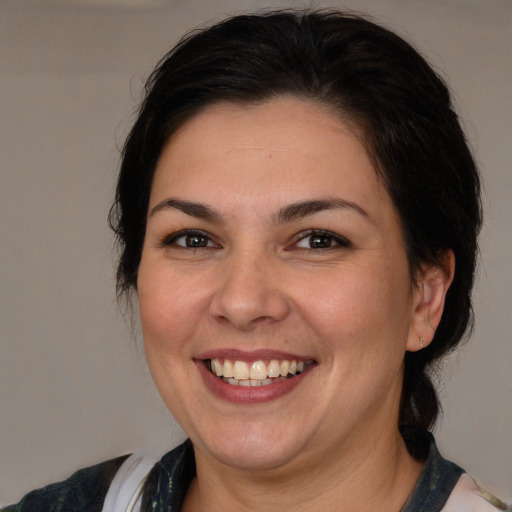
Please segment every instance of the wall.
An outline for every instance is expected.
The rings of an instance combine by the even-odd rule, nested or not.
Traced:
[[[164,452],[183,435],[162,406],[146,370],[137,325],[133,334],[114,304],[111,237],[105,222],[113,191],[119,147],[132,120],[141,85],[157,60],[185,30],[230,13],[267,6],[288,6],[289,2],[206,0],[138,2],[65,2],[6,0],[0,3],[0,138],[2,259],[1,280],[2,355],[0,359],[0,504],[16,500],[27,490],[63,478],[77,468],[130,451]],[[464,466],[492,490],[512,500],[512,405],[510,301],[512,241],[510,225],[512,186],[511,155],[511,73],[512,5],[509,0],[348,0],[344,2],[315,2],[315,4],[367,11],[414,42],[440,68],[451,84],[485,180],[486,225],[482,237],[483,261],[476,290],[477,326],[471,343],[448,362],[443,383],[445,415],[437,434],[445,454]]]

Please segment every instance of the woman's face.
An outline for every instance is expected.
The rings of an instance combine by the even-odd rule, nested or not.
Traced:
[[[138,293],[145,350],[154,381],[167,406],[195,444],[196,452],[235,467],[259,469],[311,464],[314,458],[338,456],[390,428],[397,429],[404,352],[419,344],[416,320],[421,299],[418,287],[412,286],[399,217],[365,150],[350,128],[322,106],[293,97],[283,97],[253,106],[239,106],[225,103],[211,106],[184,125],[166,145],[158,162],[151,192],[146,234],[138,278]]]

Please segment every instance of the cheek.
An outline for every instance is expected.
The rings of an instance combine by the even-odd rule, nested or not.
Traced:
[[[193,302],[181,290],[185,287],[167,270],[163,270],[161,266],[150,265],[143,260],[140,266],[138,280],[138,294],[139,312],[146,359],[156,387],[171,413],[179,414],[182,401],[180,397],[183,390],[180,383],[187,380],[188,366],[183,362],[191,360],[186,356],[191,352],[190,341],[193,337],[193,330],[197,320],[192,316],[198,309],[193,307]]]
[[[321,341],[329,346],[330,351],[359,353],[362,357],[369,352],[389,351],[395,348],[401,351],[406,341],[410,317],[409,296],[407,282],[400,273],[372,272],[366,269],[356,268],[337,273],[333,272],[321,285],[314,280],[306,282],[299,295],[298,306],[301,315],[314,330]]]
[[[191,282],[178,278],[170,271],[149,265],[145,265],[143,260],[139,271],[138,284],[138,293],[139,311],[144,341],[148,351],[156,350],[166,352],[175,352],[186,340],[195,324],[193,316],[198,314],[198,288]]]
[[[354,334],[362,330],[365,325],[369,326],[381,320],[388,300],[386,291],[382,284],[368,275],[362,275],[349,272],[332,273],[321,285],[314,282],[308,283],[301,295],[301,304],[304,314],[308,316],[311,322],[323,326],[327,329],[350,331]]]

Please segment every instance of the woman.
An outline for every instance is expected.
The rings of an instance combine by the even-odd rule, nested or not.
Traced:
[[[295,510],[374,511],[507,510],[506,506],[480,489],[462,469],[441,457],[428,430],[434,425],[439,407],[429,368],[459,343],[471,320],[471,295],[481,217],[479,177],[445,85],[418,53],[396,35],[362,18],[335,12],[283,12],[233,18],[184,39],[160,64],[148,82],[147,94],[136,122],[126,142],[111,221],[122,248],[117,276],[120,295],[136,291],[148,364],[161,397],[191,439],[156,462],[124,457],[79,472],[67,481],[33,493],[8,510],[177,510],[265,510],[292,506]]]

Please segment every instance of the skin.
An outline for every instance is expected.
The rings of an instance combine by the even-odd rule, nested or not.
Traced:
[[[282,506],[302,510],[399,510],[413,487],[423,466],[409,456],[397,429],[405,351],[421,349],[420,336],[428,345],[438,324],[453,271],[453,257],[448,253],[446,269],[426,268],[412,284],[399,217],[364,148],[351,126],[319,104],[292,97],[279,97],[250,107],[223,103],[211,106],[186,123],[167,143],[158,161],[150,198],[146,236],[138,276],[138,297],[146,355],[151,373],[164,402],[192,440],[196,452],[197,476],[188,492],[184,510],[265,510]],[[198,370],[198,355],[217,349],[285,351],[316,362],[295,388],[279,398],[258,403],[234,403],[213,394]],[[286,219],[277,217],[290,205],[307,201],[337,199],[338,205]],[[170,204],[169,199],[204,204],[216,214],[206,219]],[[196,249],[185,247],[185,237],[174,239],[169,235],[186,230],[198,230],[206,247]],[[332,232],[323,249],[310,248],[312,228]]]

